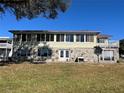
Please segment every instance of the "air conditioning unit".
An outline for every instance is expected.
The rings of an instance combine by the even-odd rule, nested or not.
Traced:
[[[66,61],[69,62],[69,58],[66,58]]]

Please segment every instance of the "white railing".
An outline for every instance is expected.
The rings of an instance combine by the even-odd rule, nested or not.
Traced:
[[[12,48],[12,44],[6,43],[0,43],[0,48]]]
[[[110,41],[107,43],[97,43],[98,46],[103,47],[115,48],[119,48],[119,41]]]
[[[119,41],[110,41],[109,44],[110,48],[111,46],[114,47],[118,47],[119,49]]]

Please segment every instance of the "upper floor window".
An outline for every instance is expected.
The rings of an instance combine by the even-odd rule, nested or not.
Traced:
[[[45,41],[45,34],[41,34],[41,38],[40,39],[41,41]]]
[[[64,42],[64,34],[57,34],[56,37],[57,35],[56,40],[58,42]]]
[[[84,35],[81,35],[77,34],[76,37],[76,42],[84,42]]]
[[[97,39],[97,43],[105,43],[105,39]]]
[[[46,34],[46,41],[54,41],[54,34]]]
[[[14,40],[19,41],[20,41],[21,37],[21,34],[15,34],[14,36]]]
[[[40,41],[40,34],[37,34],[37,41]]]
[[[86,36],[86,42],[94,42],[94,35],[88,34]]]
[[[31,41],[31,34],[27,34],[27,41]]]
[[[49,41],[54,41],[54,34],[45,34],[47,35],[43,34],[37,34],[37,41],[46,41],[44,40]]]
[[[74,40],[74,35],[70,34],[67,34],[66,37],[66,41],[69,42],[73,42]]]
[[[22,34],[22,41],[26,41],[26,34]]]

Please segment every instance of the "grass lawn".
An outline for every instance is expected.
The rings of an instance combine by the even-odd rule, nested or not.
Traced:
[[[99,64],[12,64],[14,65],[5,66],[1,66],[0,69],[0,93],[124,93],[124,64],[103,64],[105,65]]]

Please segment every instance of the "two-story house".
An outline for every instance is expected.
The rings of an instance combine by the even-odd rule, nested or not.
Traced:
[[[20,59],[27,60],[33,59],[36,60],[42,60],[43,57],[45,57],[48,59],[45,61],[50,62],[75,62],[77,58],[82,58],[84,62],[97,62],[97,57],[94,53],[94,47],[96,46],[100,46],[103,50],[101,55],[100,56],[100,62],[116,62],[119,58],[119,51],[118,53],[119,44],[118,42],[112,43],[109,42],[109,37],[111,36],[105,35],[101,35],[100,32],[92,31],[51,31],[39,30],[41,31],[35,30],[12,30],[9,32],[13,33],[13,57]]]

